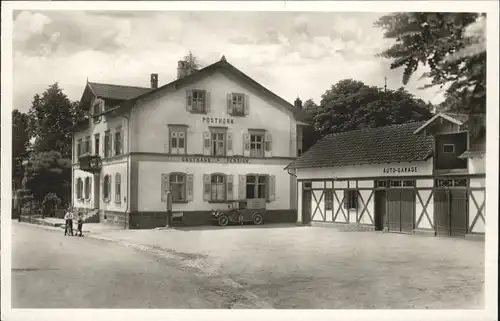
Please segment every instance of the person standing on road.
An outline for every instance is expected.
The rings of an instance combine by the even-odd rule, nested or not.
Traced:
[[[77,235],[79,232],[79,236],[82,237],[83,235],[82,231],[83,225],[83,218],[82,213],[80,213],[78,214],[77,223]]]
[[[73,236],[73,222],[74,216],[71,207],[68,207],[68,209],[66,213],[64,218],[65,220],[65,232],[64,234],[65,236],[69,234],[72,236]]]

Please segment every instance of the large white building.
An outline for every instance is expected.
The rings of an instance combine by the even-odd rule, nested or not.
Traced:
[[[151,74],[151,88],[110,85],[87,82],[80,104],[89,111],[92,116],[74,129],[74,161],[72,174],[73,206],[86,211],[97,220],[130,228],[150,228],[164,226],[166,222],[165,192],[170,189],[173,199],[173,213],[182,212],[184,225],[211,224],[211,209],[228,207],[226,200],[266,199],[266,221],[296,221],[296,180],[284,168],[300,154],[302,143],[302,127],[307,125],[304,112],[268,90],[230,64],[223,56],[220,61],[200,70],[190,72],[183,63],[178,62],[178,79],[158,88],[158,74]]]
[[[297,175],[298,193],[298,223],[303,224],[314,222],[361,225],[366,228],[401,233],[427,233],[440,236],[484,236],[485,226],[485,132],[471,140],[463,115],[438,114],[428,121],[360,130],[327,135],[286,168]]]

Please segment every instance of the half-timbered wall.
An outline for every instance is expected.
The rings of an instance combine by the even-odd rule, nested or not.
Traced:
[[[485,233],[485,212],[486,214],[485,205],[485,178],[470,178],[469,201],[469,206],[468,229],[470,233]]]
[[[434,195],[433,191],[434,181],[433,179],[419,179],[416,182],[417,191],[416,189],[416,210],[415,225],[415,229],[434,229]]]

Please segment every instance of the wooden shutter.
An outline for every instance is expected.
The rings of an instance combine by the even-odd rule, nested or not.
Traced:
[[[192,90],[187,90],[186,93],[186,108],[188,112],[192,112],[193,100],[193,95]]]
[[[162,202],[166,202],[167,200],[167,191],[169,191],[169,174],[167,174],[163,173],[162,175],[161,173],[161,198]]]
[[[246,95],[245,93],[243,100],[244,98],[244,114],[247,115],[249,114],[249,95]]]
[[[245,200],[246,198],[246,175],[241,175],[241,174],[237,176],[239,176],[238,189],[238,199],[241,200]]]
[[[233,134],[230,132],[228,132],[226,136],[226,155],[229,156],[233,156]]]
[[[186,199],[189,203],[189,201],[193,201],[194,185],[194,176],[193,174],[189,174],[187,175],[186,176]]]
[[[243,135],[243,146],[244,150],[243,151],[243,155],[247,157],[250,156],[250,134],[246,133],[244,134]]]
[[[210,103],[211,101],[210,96],[210,92],[206,91],[204,91],[204,107],[205,107],[204,111],[205,113],[209,113],[211,108]]]
[[[210,201],[211,197],[211,175],[207,174],[203,174],[203,197],[204,201]]]
[[[268,132],[266,132],[265,135],[265,156],[267,157],[271,157],[272,155],[272,137],[270,133]]]
[[[226,176],[226,200],[233,200],[234,198],[233,189],[234,191],[233,182],[233,175],[229,174],[227,175]]]
[[[344,208],[349,209],[349,190],[345,190],[343,191],[344,193],[343,203]]]
[[[270,201],[275,201],[276,197],[275,192],[275,179],[276,181],[275,175],[267,175],[267,191],[268,196],[267,200]]]
[[[227,96],[227,113],[230,115],[234,114],[233,113],[232,96],[232,93],[228,93]]]
[[[204,146],[203,150],[203,154],[207,156],[211,154],[211,138],[210,131],[205,131],[203,134],[203,146]]]

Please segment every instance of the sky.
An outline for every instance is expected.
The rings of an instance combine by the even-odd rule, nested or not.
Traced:
[[[296,12],[243,12],[103,11],[15,11],[13,30],[13,72],[14,108],[27,112],[34,95],[42,92],[56,81],[71,100],[80,100],[86,81],[149,87],[150,73],[159,73],[159,86],[175,80],[178,61],[190,51],[197,57],[203,67],[216,62],[224,55],[229,62],[252,78],[291,103],[299,96],[303,101],[311,98],[318,104],[324,92],[340,80],[350,78],[382,87],[386,76],[388,88],[396,89],[402,86],[402,69],[390,70],[390,62],[374,55],[391,45],[391,40],[383,39],[382,31],[372,25],[382,13]],[[420,98],[437,104],[443,100],[443,94],[436,89],[421,90],[417,88],[424,84],[417,73],[405,88]]]

